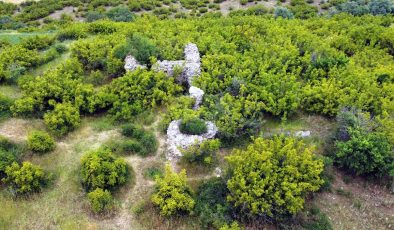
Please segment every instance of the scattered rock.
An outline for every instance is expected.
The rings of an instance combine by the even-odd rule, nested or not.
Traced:
[[[190,135],[181,133],[179,126],[180,126],[181,120],[176,120],[171,122],[167,130],[167,158],[169,161],[179,159],[182,155],[180,149],[186,149],[191,146],[197,143],[200,143],[208,139],[214,138],[218,130],[216,126],[213,122],[208,121],[206,122],[207,128],[207,132],[201,135]]]
[[[222,169],[220,167],[216,167],[214,173],[215,176],[217,177],[221,177],[222,175]]]
[[[195,99],[195,104],[193,108],[193,109],[197,109],[199,108],[201,104],[203,99],[204,91],[199,88],[192,86],[189,89],[189,93],[192,98]]]
[[[296,137],[301,137],[302,138],[311,136],[311,131],[297,131],[295,134]]]
[[[125,58],[125,63],[124,67],[126,71],[133,71],[137,69],[138,68],[146,68],[146,66],[144,65],[140,65],[138,62],[133,56],[129,55]]]

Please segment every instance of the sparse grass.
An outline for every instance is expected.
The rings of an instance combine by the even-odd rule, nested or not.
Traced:
[[[31,37],[38,35],[47,35],[54,34],[51,32],[38,32],[22,33],[15,31],[3,31],[1,32],[0,33],[0,41],[7,41],[13,44],[17,44],[18,43],[22,40],[26,38]]]

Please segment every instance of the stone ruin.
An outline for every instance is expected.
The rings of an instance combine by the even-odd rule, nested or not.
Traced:
[[[181,71],[181,73],[177,80],[181,83],[187,82],[190,87],[192,84],[193,78],[196,76],[200,76],[201,72],[201,61],[199,51],[197,45],[192,43],[190,43],[185,46],[184,53],[185,60],[168,61],[168,60],[159,61],[152,67],[156,71],[162,71],[166,73],[170,76],[173,76],[176,69],[179,68]]]
[[[159,61],[151,67],[156,71],[163,71],[172,77],[177,69],[182,72],[177,80],[180,83],[187,83],[189,87],[189,94],[195,101],[193,108],[195,110],[199,109],[203,99],[204,91],[196,87],[192,86],[193,79],[201,75],[201,63],[200,54],[197,45],[192,43],[190,43],[185,46],[184,53],[185,59],[172,61],[167,60]],[[182,155],[180,149],[185,149],[197,143],[200,143],[208,139],[214,138],[218,130],[214,122],[206,121],[207,128],[207,132],[201,135],[190,135],[181,133],[179,126],[180,126],[181,120],[176,120],[171,122],[167,130],[167,153],[166,155],[167,159],[171,161],[179,159]],[[139,68],[147,68],[146,66],[140,65],[136,59],[132,56],[127,56],[125,60],[125,67],[126,71],[133,71]]]
[[[133,71],[137,69],[138,68],[148,68],[144,65],[140,65],[139,63],[133,56],[129,55],[125,58],[125,63],[124,67],[127,73],[127,71]]]

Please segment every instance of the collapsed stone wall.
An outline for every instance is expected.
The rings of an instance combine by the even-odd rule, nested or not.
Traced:
[[[179,78],[177,80],[181,83],[186,83],[189,87],[189,94],[195,101],[193,108],[195,110],[199,109],[203,99],[204,91],[192,85],[194,78],[201,76],[201,60],[199,51],[197,45],[192,43],[190,43],[185,46],[184,53],[184,60],[177,60],[173,61],[167,60],[159,61],[151,67],[155,71],[162,71],[173,77],[177,68],[181,71]],[[200,143],[208,139],[214,138],[218,131],[216,125],[210,121],[206,121],[207,132],[201,135],[190,135],[181,133],[180,128],[181,120],[174,120],[169,125],[167,132],[167,151],[166,156],[168,160],[173,161],[178,159],[182,156],[181,149],[185,149],[197,143]],[[140,65],[136,59],[132,56],[127,56],[125,60],[125,67],[126,71],[133,71],[139,68],[147,68],[143,65]]]

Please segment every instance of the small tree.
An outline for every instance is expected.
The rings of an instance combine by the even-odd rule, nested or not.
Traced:
[[[91,191],[97,188],[107,189],[111,190],[118,186],[122,185],[126,183],[128,171],[126,162],[120,158],[116,158],[109,149],[102,149],[95,151],[91,152],[84,156],[81,161],[82,167],[81,172],[82,178],[82,182],[85,186],[87,191]]]
[[[394,157],[393,150],[386,136],[380,133],[372,132],[366,132],[360,129],[350,129],[349,131],[350,139],[346,141],[340,141],[336,142],[337,152],[336,150],[335,157],[336,161],[341,167],[346,168],[358,175],[367,175],[381,177],[387,176],[391,173],[394,177]]]
[[[56,145],[54,140],[48,133],[41,131],[34,131],[29,134],[27,141],[28,143],[28,148],[34,152],[41,153],[49,152],[53,150],[54,150]]]
[[[169,216],[174,214],[178,212],[191,212],[194,207],[195,203],[192,197],[192,192],[190,188],[187,184],[186,170],[182,170],[179,174],[173,173],[169,165],[167,165],[165,171],[164,179],[157,177],[156,181],[157,185],[157,191],[153,195],[151,199],[154,205],[158,206],[160,209],[160,214],[164,216]]]
[[[95,190],[89,193],[88,194],[88,198],[90,202],[93,212],[97,213],[101,213],[112,208],[113,204],[113,199],[111,194],[108,190],[104,190],[100,188],[96,188]]]
[[[43,186],[45,186],[48,180],[48,179],[44,172],[40,167],[36,166],[29,162],[23,162],[21,167],[18,163],[14,162],[9,166],[7,166],[5,172],[7,177],[3,178],[3,182],[8,183],[14,191],[18,194],[25,194],[35,192],[40,192]]]
[[[293,19],[294,17],[293,13],[287,8],[283,7],[278,6],[280,7],[276,7],[274,13],[275,18],[281,17],[285,19]]]
[[[14,162],[17,160],[15,155],[0,148],[0,178],[1,178],[5,175],[5,171],[7,167],[8,166],[9,166]]]
[[[303,208],[304,198],[308,192],[317,191],[323,182],[320,175],[323,170],[323,161],[314,159],[311,149],[306,147],[303,142],[293,138],[287,138],[283,136],[277,136],[270,140],[259,138],[255,139],[253,144],[249,145],[246,150],[236,150],[227,159],[232,170],[231,177],[228,181],[228,187],[229,191],[228,200],[246,214],[259,215],[264,215],[276,218],[288,214],[295,214]]]
[[[45,124],[49,127],[48,128],[54,132],[59,135],[64,135],[78,127],[80,123],[80,114],[78,109],[69,103],[64,103],[60,104],[56,104],[54,110],[45,114],[44,117]]]

